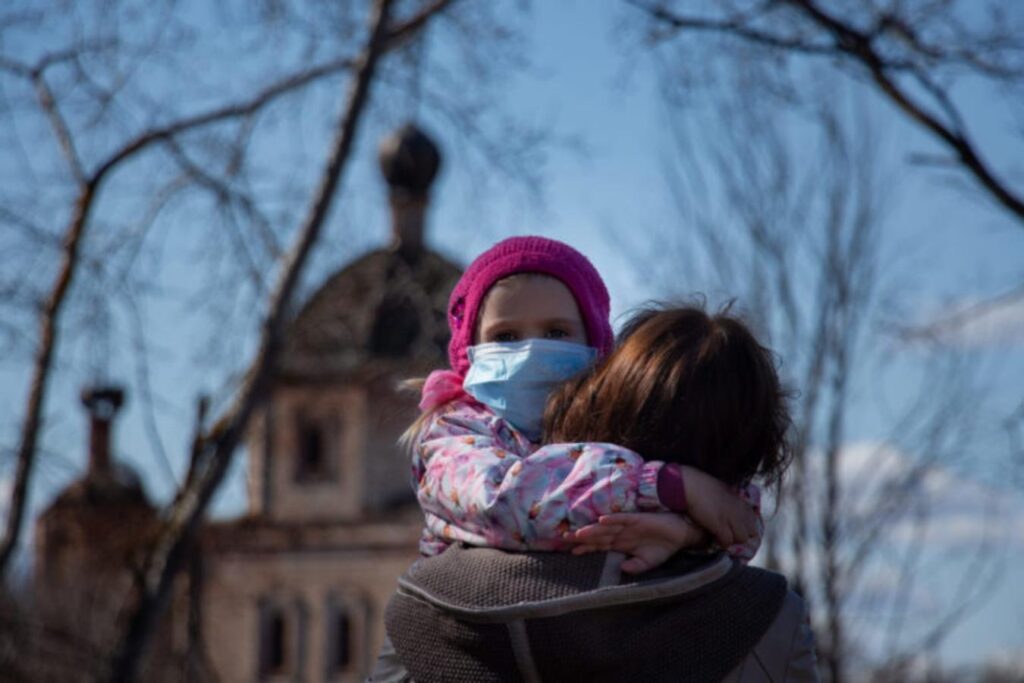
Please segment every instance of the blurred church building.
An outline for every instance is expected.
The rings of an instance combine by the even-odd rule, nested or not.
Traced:
[[[396,441],[416,416],[417,395],[398,386],[405,379],[422,377],[447,363],[446,301],[461,269],[425,246],[424,227],[431,186],[442,160],[438,148],[422,131],[408,124],[381,143],[380,164],[390,192],[392,244],[362,256],[328,278],[291,320],[270,394],[251,420],[247,437],[248,509],[238,520],[208,522],[201,531],[197,552],[176,593],[169,624],[157,645],[191,666],[197,677],[229,683],[302,681],[340,683],[365,679],[383,636],[382,614],[400,573],[415,559],[422,518],[409,482],[409,460]],[[98,567],[91,575],[110,589],[124,592],[133,564],[159,521],[136,476],[109,456],[110,425],[123,397],[117,389],[98,388],[82,395],[93,421],[90,466],[85,476],[62,493],[37,521],[35,579],[52,596],[70,584],[82,567]]]

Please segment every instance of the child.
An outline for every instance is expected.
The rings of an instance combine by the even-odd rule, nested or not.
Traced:
[[[613,344],[607,291],[598,273],[584,256],[564,243],[539,237],[518,237],[504,240],[482,254],[470,265],[452,292],[447,313],[452,335],[449,347],[451,369],[432,373],[423,387],[420,419],[411,427],[413,480],[427,522],[419,549],[426,556],[438,554],[452,542],[517,550],[565,550],[564,534],[596,522],[604,514],[641,511],[685,512],[733,554],[745,561],[752,557],[760,541],[760,521],[752,507],[725,485],[695,468],[645,459],[637,452],[608,443],[566,443],[538,446],[547,394],[609,353]]]

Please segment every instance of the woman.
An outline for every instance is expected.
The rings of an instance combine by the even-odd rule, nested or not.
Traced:
[[[621,553],[597,553],[581,557],[559,553],[508,553],[493,549],[453,547],[440,556],[417,563],[403,578],[386,614],[387,630],[400,659],[416,681],[552,680],[733,681],[815,681],[813,644],[803,604],[778,574],[747,567],[719,552],[674,553],[700,535],[683,521],[647,513],[606,527],[617,530],[639,528],[638,541],[627,545],[600,530],[579,532],[592,549],[626,547],[645,567],[663,564],[640,575],[623,575]],[[737,488],[757,477],[767,483],[778,482],[788,463],[785,435],[790,419],[769,350],[762,347],[741,321],[725,312],[710,316],[698,307],[643,311],[626,326],[622,342],[604,362],[555,393],[549,401],[544,431],[550,441],[612,442],[653,458],[698,468]]]

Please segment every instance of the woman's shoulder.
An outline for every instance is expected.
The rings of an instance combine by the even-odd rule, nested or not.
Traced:
[[[820,680],[817,671],[817,662],[814,638],[806,602],[795,591],[787,590],[777,614],[760,639],[745,658],[723,679],[723,683],[759,683],[763,681],[785,681],[789,683],[814,683]]]

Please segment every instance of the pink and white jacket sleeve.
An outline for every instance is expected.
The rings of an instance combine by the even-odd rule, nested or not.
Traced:
[[[560,538],[564,532],[596,522],[601,515],[621,511],[666,510],[657,497],[657,478],[662,462],[646,461],[633,451],[608,443],[552,444],[538,448],[483,405],[468,401],[456,401],[437,413],[418,437],[413,456],[413,478],[427,527],[420,547],[423,554],[436,554],[452,541],[516,550],[552,550],[566,547]]]

